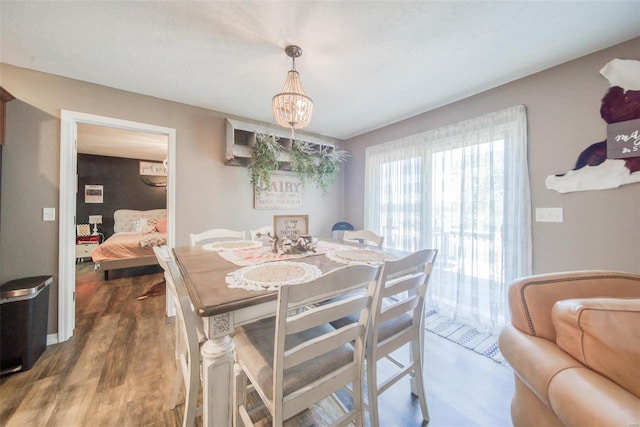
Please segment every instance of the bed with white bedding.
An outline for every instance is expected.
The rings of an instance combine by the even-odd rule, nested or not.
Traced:
[[[96,270],[104,271],[106,281],[108,276],[110,270],[152,265],[158,265],[152,247],[166,244],[166,209],[156,209],[143,211],[122,209],[114,211],[114,234],[97,247],[92,253],[92,257]]]

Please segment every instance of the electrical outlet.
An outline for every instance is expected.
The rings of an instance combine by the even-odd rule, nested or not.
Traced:
[[[55,208],[43,208],[43,221],[55,221]]]
[[[536,208],[536,222],[563,222],[563,208]]]

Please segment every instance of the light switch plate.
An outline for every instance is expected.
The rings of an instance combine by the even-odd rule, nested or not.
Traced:
[[[43,208],[43,221],[55,221],[55,216],[56,216],[55,212],[55,208]]]
[[[536,208],[536,222],[563,222],[563,208]]]

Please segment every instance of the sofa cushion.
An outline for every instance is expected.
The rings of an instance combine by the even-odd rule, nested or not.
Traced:
[[[552,312],[552,321],[556,330],[556,341],[558,346],[589,368],[610,379],[640,398],[640,327],[640,298],[586,298],[563,300],[555,303]]]

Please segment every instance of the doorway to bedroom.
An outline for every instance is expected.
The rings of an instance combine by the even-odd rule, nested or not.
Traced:
[[[175,129],[74,112],[63,111],[61,117],[60,260],[60,282],[58,324],[58,342],[71,338],[76,324],[76,304],[81,305],[83,300],[81,287],[89,276],[103,282],[103,272],[93,272],[92,254],[98,245],[114,234],[114,211],[123,209],[135,211],[154,211],[166,209],[166,241],[169,246],[173,246],[175,225],[175,166]],[[131,275],[131,271],[123,270],[110,271],[111,278]],[[137,267],[139,274],[154,273],[147,267]],[[166,301],[166,308],[173,307],[172,301]],[[76,281],[80,282],[76,290]]]

